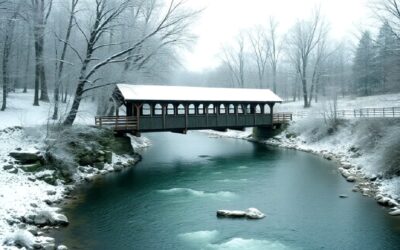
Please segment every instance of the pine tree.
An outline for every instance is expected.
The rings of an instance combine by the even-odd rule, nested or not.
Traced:
[[[399,44],[398,38],[397,38],[388,22],[384,22],[384,23],[380,29],[376,44],[377,50],[377,64],[378,76],[380,92],[386,92],[396,90],[400,90],[400,87],[398,86],[398,82],[400,78],[398,73],[400,69],[399,66],[400,61]]]
[[[376,62],[376,49],[374,45],[369,31],[365,31],[362,36],[359,43],[355,56],[353,68],[353,73],[355,84],[354,89],[357,94],[364,96],[371,95],[373,91],[376,87],[378,82]]]

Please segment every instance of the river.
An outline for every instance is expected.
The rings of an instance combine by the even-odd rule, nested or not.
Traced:
[[[340,176],[334,163],[307,153],[270,147],[245,141],[225,138],[210,138],[205,134],[193,132],[186,135],[163,133],[146,135],[152,140],[152,146],[142,152],[143,160],[133,168],[121,173],[106,176],[82,188],[80,200],[63,209],[72,223],[68,227],[54,233],[57,240],[73,249],[237,249],[243,250],[260,249],[400,249],[400,219],[388,215],[385,209],[377,205],[374,200],[352,192],[352,184],[348,183]],[[267,215],[263,220],[229,219],[218,219],[215,214],[218,209],[244,209],[256,207]],[[342,194],[349,195],[345,200],[338,197]]]

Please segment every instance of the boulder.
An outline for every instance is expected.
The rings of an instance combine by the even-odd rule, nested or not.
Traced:
[[[348,196],[343,194],[338,196],[341,198],[348,198]]]
[[[57,248],[57,250],[68,250],[68,248],[64,245],[59,245]]]
[[[35,172],[39,171],[42,166],[43,165],[39,162],[41,161],[38,161],[32,164],[28,164],[20,166],[20,170],[21,169],[25,172]]]
[[[349,176],[345,179],[349,182],[353,182],[357,179],[353,176]]]
[[[17,168],[13,168],[13,169],[8,170],[8,173],[17,174],[18,173],[18,169]]]
[[[112,152],[110,151],[105,151],[105,156],[104,154],[105,160],[105,162],[109,164],[113,163],[112,162]]]
[[[114,164],[113,169],[115,170],[113,171],[119,172],[123,170],[123,165],[121,164],[122,165],[118,164]]]
[[[391,215],[394,216],[400,216],[400,208],[398,209],[397,209],[388,213]]]
[[[35,152],[27,152],[19,151],[15,151],[10,153],[9,154],[9,155],[23,164],[30,164],[35,163],[38,161],[42,161],[43,159],[43,157],[41,156],[39,151]]]
[[[239,218],[258,219],[264,218],[265,216],[264,214],[257,209],[255,208],[250,208],[245,211],[237,210],[218,210],[217,212],[217,216],[220,217]]]
[[[10,164],[8,165],[4,165],[3,168],[5,170],[9,170],[14,168],[14,166]]]
[[[246,212],[245,211],[235,210],[218,210],[217,212],[217,216],[220,217],[227,217],[238,218],[242,218],[246,216]]]
[[[65,215],[58,213],[54,213],[52,216],[51,220],[49,221],[54,225],[67,226],[69,223],[68,219]]]
[[[261,219],[265,217],[265,216],[262,212],[255,208],[251,208],[247,209],[246,213],[246,217],[250,219]]]

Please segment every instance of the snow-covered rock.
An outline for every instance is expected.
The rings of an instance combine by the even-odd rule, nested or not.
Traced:
[[[247,216],[245,211],[237,210],[218,210],[217,212],[217,216],[226,217],[230,217],[239,218]]]
[[[3,243],[8,246],[13,246],[22,247],[28,249],[33,249],[33,246],[35,242],[35,236],[30,232],[26,230],[19,230],[15,232],[7,237]]]
[[[255,208],[248,208],[246,212],[246,214],[247,218],[254,219],[260,219],[265,217],[265,213],[264,215],[262,212]]]
[[[394,216],[400,216],[400,208],[397,209],[388,213],[391,215]]]
[[[237,210],[218,210],[217,212],[217,216],[222,217],[240,218],[244,218],[245,217],[249,219],[260,219],[265,217],[265,215],[257,209],[255,208],[250,208],[245,211]]]

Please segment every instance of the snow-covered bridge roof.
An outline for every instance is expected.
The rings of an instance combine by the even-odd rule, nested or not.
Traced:
[[[145,101],[189,101],[232,102],[256,102],[260,103],[273,102],[282,102],[282,99],[270,90],[268,89],[256,89],[234,88],[195,87],[183,86],[148,85],[141,85],[117,84],[117,87],[125,100],[130,101],[134,100]]]

